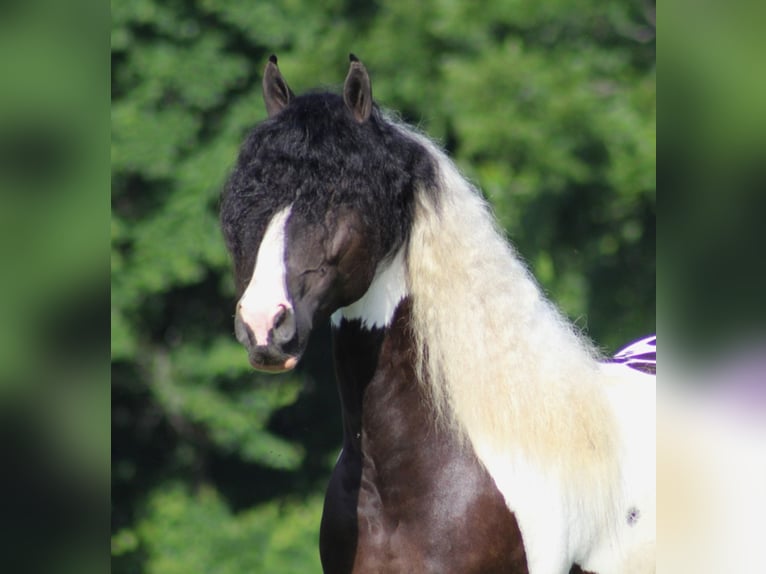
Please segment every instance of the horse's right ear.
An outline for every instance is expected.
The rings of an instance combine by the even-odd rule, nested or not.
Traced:
[[[277,65],[277,57],[272,54],[269,59],[266,65],[263,77],[263,96],[268,115],[270,117],[274,116],[286,107],[295,96],[282,76]]]

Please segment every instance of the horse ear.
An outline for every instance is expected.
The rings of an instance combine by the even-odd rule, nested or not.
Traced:
[[[282,76],[277,65],[277,57],[272,54],[265,68],[262,87],[264,100],[269,118],[273,116],[285,108],[295,96]]]
[[[349,54],[350,68],[344,84],[343,96],[347,108],[352,112],[357,122],[362,123],[368,119],[372,110],[372,95],[370,78],[366,69],[354,54]]]

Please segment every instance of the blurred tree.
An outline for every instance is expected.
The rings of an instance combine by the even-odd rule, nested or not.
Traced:
[[[301,368],[292,376],[269,377],[253,373],[232,332],[233,284],[217,221],[218,195],[248,128],[265,116],[260,93],[260,73],[269,53],[278,53],[282,70],[296,92],[344,79],[349,50],[361,56],[371,72],[376,100],[436,137],[495,205],[499,219],[551,297],[608,352],[654,329],[655,281],[655,55],[653,5],[631,0],[474,3],[448,0],[369,2],[282,0],[246,3],[232,0],[112,0],[112,186],[113,571],[117,572],[306,572],[318,570],[317,534],[323,489],[340,441],[340,424],[326,330],[316,334]]]

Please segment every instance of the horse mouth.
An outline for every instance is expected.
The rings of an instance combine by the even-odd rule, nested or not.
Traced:
[[[249,358],[249,362],[254,369],[261,372],[276,374],[287,372],[293,370],[296,366],[298,362],[298,357],[292,356],[288,356],[283,360],[275,362],[269,361],[268,362],[259,357],[255,357],[251,355]]]

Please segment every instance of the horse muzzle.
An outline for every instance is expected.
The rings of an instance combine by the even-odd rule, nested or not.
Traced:
[[[235,317],[235,332],[237,340],[247,349],[250,363],[255,369],[267,372],[278,373],[292,370],[297,364],[300,355],[292,351],[296,348],[297,333],[294,313],[291,307],[280,303],[274,311],[264,316],[254,316],[239,304]]]

